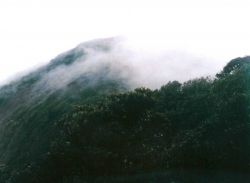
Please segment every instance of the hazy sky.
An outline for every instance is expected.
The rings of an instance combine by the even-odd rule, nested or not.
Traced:
[[[129,46],[137,49],[155,51],[174,50],[183,51],[201,57],[212,60],[220,66],[235,57],[244,56],[250,54],[250,26],[249,22],[250,12],[250,1],[238,0],[123,0],[25,0],[1,0],[0,6],[0,82],[13,75],[18,72],[26,70],[43,63],[47,62],[58,54],[71,48],[84,41],[99,38],[118,36],[123,36],[127,38]]]

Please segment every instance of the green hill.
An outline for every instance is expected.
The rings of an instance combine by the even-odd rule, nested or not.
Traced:
[[[11,83],[0,88],[0,182],[21,183],[38,183],[42,182],[51,183],[106,182],[206,182],[249,182],[250,158],[249,104],[250,90],[250,57],[238,58],[230,61],[214,79],[208,78],[199,78],[182,83],[174,81],[165,84],[159,89],[153,90],[142,87],[131,91],[128,79],[120,71],[125,68],[114,67],[105,56],[112,48],[113,40],[108,39],[85,43],[57,57],[47,65]],[[97,53],[103,57],[97,57],[92,53]]]

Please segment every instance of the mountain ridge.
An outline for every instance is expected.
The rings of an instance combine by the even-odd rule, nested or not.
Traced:
[[[118,60],[122,58],[113,53],[120,51],[113,45],[120,42],[112,38],[84,43],[54,58],[49,64],[38,69],[23,77],[0,88],[0,180],[4,182],[17,183],[30,182],[35,183],[46,182],[50,183],[87,181],[92,182],[97,178],[111,176],[125,176],[163,171],[194,169],[202,169],[248,172],[250,160],[247,155],[250,151],[249,132],[249,106],[250,102],[249,89],[249,73],[250,68],[249,57],[237,58],[230,61],[214,79],[201,77],[181,83],[177,81],[170,81],[158,89],[138,88],[134,90],[133,82],[128,79],[134,76],[135,71]]]

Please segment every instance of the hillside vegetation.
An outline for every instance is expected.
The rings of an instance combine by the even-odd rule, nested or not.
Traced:
[[[82,75],[68,84],[66,88],[46,92],[34,95],[34,85],[49,70],[63,63],[58,60],[50,65],[0,89],[0,113],[1,117],[0,138],[0,182],[17,183],[46,183],[115,182],[162,182],[151,179],[154,174],[169,181],[173,179],[177,182],[204,182],[209,179],[206,172],[229,172],[249,174],[250,168],[250,110],[250,57],[232,59],[215,78],[198,78],[182,83],[176,81],[168,82],[160,88],[155,90],[141,87],[131,91],[124,80],[120,78],[112,79],[105,75],[105,69],[100,72],[98,77],[94,74]],[[199,170],[204,177],[203,181],[199,179],[185,179],[185,172]],[[71,52],[72,56],[66,55],[62,56],[65,65],[71,65],[77,56],[75,52]],[[230,182],[230,180],[221,178],[219,182]],[[177,172],[182,172],[182,179],[178,176]],[[231,181],[241,181],[231,178]],[[93,77],[97,78],[93,84]]]

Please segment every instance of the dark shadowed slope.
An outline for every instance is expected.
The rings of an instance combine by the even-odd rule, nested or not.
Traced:
[[[99,40],[82,44],[75,48],[55,58],[47,65],[11,83],[0,88],[0,161],[2,169],[7,169],[12,171],[14,167],[16,172],[28,165],[33,164],[42,159],[41,155],[47,152],[51,140],[56,134],[57,129],[54,128],[54,122],[60,119],[64,114],[69,112],[73,106],[83,102],[90,103],[97,100],[103,96],[111,93],[115,93],[125,91],[127,87],[126,80],[118,75],[114,78],[110,78],[111,67],[108,62],[100,63],[101,67],[95,67],[95,63],[90,62],[97,62],[94,57],[100,55],[104,55],[110,51],[115,43],[113,39]]]
[[[225,183],[238,182],[242,183],[249,182],[250,160],[250,128],[249,123],[250,105],[250,70],[249,57],[234,59],[228,63],[215,79],[199,78],[182,83],[174,81],[165,84],[159,89],[155,90],[140,88],[131,91],[129,77],[133,77],[133,70],[119,62],[119,58],[114,53],[115,39],[106,39],[85,43],[57,57],[47,65],[0,89],[0,182],[21,183],[45,183],[116,182],[177,182],[182,183],[205,182],[220,182]]]

